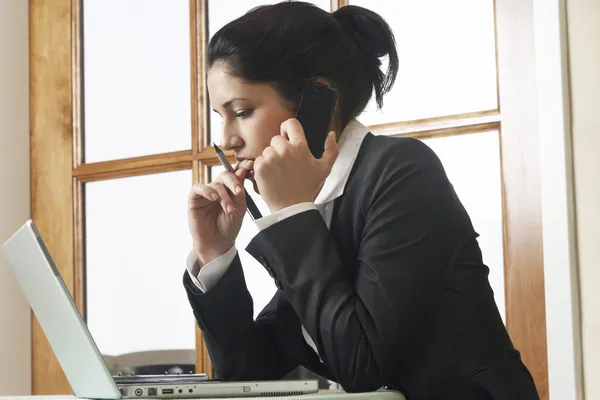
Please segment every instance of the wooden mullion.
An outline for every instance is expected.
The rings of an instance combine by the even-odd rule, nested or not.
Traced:
[[[149,156],[138,157],[134,158],[101,162],[86,164],[82,164],[73,171],[73,176],[83,180],[96,180],[95,176],[104,175],[116,177],[123,176],[131,176],[131,174],[140,175],[136,172],[153,171],[158,171],[162,168],[166,171],[172,170],[173,166],[181,165],[187,162],[189,168],[191,168],[192,154],[189,150]]]
[[[397,136],[412,137],[420,140],[427,139],[447,137],[491,131],[499,131],[502,124],[498,121],[492,122],[470,125],[460,126],[448,128],[428,130],[427,129],[419,130],[413,133],[403,134],[391,134],[388,136]],[[195,159],[199,161],[204,166],[208,168],[221,165],[220,162],[214,153],[214,151],[206,151],[196,155]],[[229,161],[233,164],[235,163],[235,159],[233,153],[229,152],[225,152]],[[373,132],[377,134],[377,130]],[[197,180],[200,182],[203,180]]]
[[[459,115],[450,117],[435,118],[415,121],[393,123],[369,126],[370,131],[378,135],[401,136],[405,136],[423,139],[442,137],[482,132],[493,130],[499,130],[501,121],[501,116],[495,111]],[[193,157],[201,162],[206,165],[211,166],[221,165],[212,147],[204,149]],[[230,162],[235,163],[234,153],[225,151],[225,153]]]
[[[198,160],[205,164],[218,165],[218,160],[211,145],[203,148],[196,153],[190,152],[189,150],[146,156],[78,165],[73,172],[74,176],[85,181],[96,180],[98,176],[109,176],[113,177],[138,175],[146,171],[160,171],[162,167],[166,171],[176,169],[181,169],[184,163]],[[502,119],[496,110],[465,114],[453,116],[375,125],[369,127],[373,133],[397,136],[404,135],[419,137],[443,136],[483,129],[487,126],[494,126]],[[233,152],[225,152],[231,162],[235,162]]]
[[[416,138],[420,140],[455,136],[468,134],[472,134],[491,131],[498,131],[501,126],[500,122],[492,122],[488,123],[471,125],[453,128],[439,129],[428,131],[422,131],[414,133],[401,135],[392,135],[395,136],[403,136]]]
[[[74,210],[73,214],[74,220],[74,240],[73,244],[74,260],[74,292],[76,305],[84,320],[87,318],[86,311],[86,303],[85,288],[86,288],[85,277],[85,208],[84,183],[73,177],[73,200]]]
[[[210,177],[210,166],[208,165],[202,165],[201,172],[202,175],[201,176],[202,182],[207,182]]]
[[[331,0],[332,11],[336,11],[335,10],[344,6],[346,6],[349,4],[349,0]],[[333,8],[334,2],[337,3],[337,8]]]
[[[76,178],[85,183],[89,182],[105,180],[122,178],[170,172],[185,170],[193,170],[193,162],[191,159],[182,161],[159,165],[151,165],[138,168],[121,169],[121,170],[100,171],[77,176]]]
[[[192,127],[191,132],[192,154],[198,153],[200,141],[199,122],[201,120],[200,103],[200,82],[202,78],[199,74],[200,63],[199,60],[199,49],[201,39],[197,23],[199,10],[197,0],[190,0],[189,6],[190,8],[190,74],[191,96],[191,115],[192,119],[191,124]]]
[[[72,63],[72,101],[73,169],[78,168],[83,162],[84,141],[83,134],[83,83],[83,40],[82,27],[83,7],[82,0],[72,0],[71,7]],[[83,193],[84,185],[73,177],[73,258],[74,300],[79,311],[84,319],[86,318],[85,295],[84,221],[84,206]]]
[[[502,112],[501,106],[500,91],[500,57],[498,49],[499,49],[499,39],[498,20],[497,1],[493,0],[493,13],[494,35],[495,62],[496,72],[495,76],[496,80],[496,101],[498,112]]]
[[[208,41],[208,23],[208,0],[189,0],[197,2],[195,18],[197,29],[197,56],[196,58],[198,75],[198,120],[200,129],[198,134],[199,146],[199,150],[204,150],[209,147],[210,131],[210,107],[208,99],[208,92],[205,79],[206,72],[204,63],[206,58]]]
[[[203,334],[198,325],[196,325],[196,371],[202,373],[206,373],[209,377],[213,378],[213,371],[211,359],[205,342]],[[207,183],[209,178],[209,171],[210,165],[206,162],[207,160],[199,160],[194,162],[198,174],[197,179],[193,182],[200,182]],[[208,160],[210,162],[214,162],[218,165],[218,160],[215,155],[215,160]]]
[[[486,110],[488,111],[474,112],[454,115],[407,121],[402,121],[390,123],[373,125],[369,126],[370,130],[377,134],[398,136],[396,135],[417,134],[421,132],[426,132],[456,128],[462,128],[467,126],[487,124],[501,121],[501,116],[497,110]]]
[[[194,184],[200,182],[202,177],[200,170],[200,164],[198,161],[194,160],[192,164],[192,184]]]
[[[208,95],[204,77],[206,73],[204,65],[208,40],[208,0],[190,0],[191,22],[194,32],[195,48],[194,67],[196,71],[195,77],[196,81],[195,111],[197,116],[195,123],[196,129],[194,140],[198,145],[193,151],[193,182],[206,182],[206,169],[203,160],[209,158],[216,158],[213,148],[208,146],[210,129]],[[209,377],[213,377],[212,363],[201,331],[196,324],[196,358],[195,367],[197,372],[206,373]]]
[[[206,168],[209,168],[217,166],[221,166],[221,164],[219,160],[215,157],[216,158],[209,159],[205,159],[201,161],[202,165]],[[233,160],[228,157],[228,159],[233,166],[235,161],[233,158]],[[208,178],[210,176],[205,173],[204,177]]]
[[[213,147],[211,146],[207,147],[194,157],[194,158],[203,162],[210,162],[214,160],[217,160],[216,153]],[[225,155],[226,155],[230,162],[234,163],[235,161],[235,156],[233,152],[231,151],[223,151]]]
[[[347,3],[347,1],[341,0],[330,0],[330,12],[334,12],[345,4],[342,3]]]

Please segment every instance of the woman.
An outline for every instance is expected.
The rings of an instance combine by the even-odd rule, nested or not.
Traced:
[[[238,163],[235,172],[222,172],[210,185],[195,184],[189,197],[189,222],[194,245],[183,282],[209,350],[217,376],[223,380],[279,379],[299,364],[342,385],[348,392],[369,391],[385,386],[402,391],[408,399],[538,399],[533,380],[513,346],[497,310],[473,227],[438,159],[429,148],[415,139],[375,136],[354,119],[363,111],[373,92],[379,106],[392,86],[399,66],[392,31],[380,16],[363,8],[346,6],[331,14],[307,3],[287,2],[257,8],[219,30],[208,44],[207,83],[213,109],[223,118],[222,147],[235,153]],[[245,249],[265,266],[279,289],[254,322],[252,299],[248,293],[235,244],[246,208],[242,183],[250,178],[272,213],[256,222],[260,232]],[[304,86],[312,82],[327,84],[339,91],[339,101],[322,157],[316,160],[309,151],[302,126],[294,118],[298,96]],[[383,56],[390,60],[386,73],[380,71]]]

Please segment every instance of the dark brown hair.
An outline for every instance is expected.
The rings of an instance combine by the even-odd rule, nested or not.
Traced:
[[[398,57],[393,34],[389,26],[379,14],[359,6],[345,6],[332,13],[325,11],[310,3],[297,1],[285,1],[278,4],[259,6],[221,28],[211,39],[208,46],[207,67],[211,67],[217,62],[224,62],[230,74],[252,82],[272,83],[285,98],[293,100],[304,85],[314,77],[328,78],[340,94],[340,116],[343,124],[359,115],[364,109],[374,93],[379,108],[383,103],[383,97],[392,87],[398,71]],[[388,56],[388,67],[385,72],[381,70],[382,58]]]

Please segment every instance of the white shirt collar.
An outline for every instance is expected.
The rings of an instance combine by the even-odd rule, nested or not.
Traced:
[[[317,204],[325,204],[330,202],[342,195],[360,148],[364,139],[369,132],[368,128],[356,120],[351,120],[343,131],[338,142],[339,153],[330,173],[325,182],[314,203]]]

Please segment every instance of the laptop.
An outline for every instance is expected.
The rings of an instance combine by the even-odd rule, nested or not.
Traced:
[[[29,219],[2,247],[4,252],[24,293],[44,332],[74,392],[77,397],[101,399],[142,398],[211,398],[298,395],[318,392],[318,380],[308,380],[223,382],[210,379],[204,374],[126,376],[114,377],[109,370],[57,269],[33,221]]]

